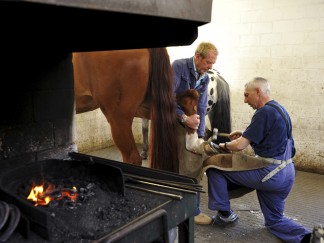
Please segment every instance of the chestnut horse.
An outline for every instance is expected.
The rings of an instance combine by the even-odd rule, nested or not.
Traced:
[[[142,166],[142,160],[136,146],[132,131],[132,124],[134,117],[145,118],[151,120],[150,156],[151,166],[153,168],[175,172],[179,173],[179,162],[176,136],[177,122],[175,108],[175,99],[173,89],[173,75],[168,54],[166,48],[155,48],[151,49],[118,50],[110,51],[86,52],[73,53],[74,82],[76,107],[76,114],[100,108],[110,125],[113,139],[116,145],[120,151],[124,162]]]

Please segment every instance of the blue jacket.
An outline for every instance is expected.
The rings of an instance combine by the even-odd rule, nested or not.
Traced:
[[[207,95],[208,89],[209,77],[206,73],[203,77],[200,84],[195,88],[196,84],[195,69],[193,62],[193,57],[187,58],[175,60],[172,64],[173,72],[175,81],[174,85],[175,94],[182,93],[189,89],[196,89],[200,95],[198,103],[197,112],[200,117],[200,122],[197,133],[199,137],[203,137],[205,133],[205,120],[207,105]],[[178,105],[176,111],[176,112],[179,117],[184,113]]]

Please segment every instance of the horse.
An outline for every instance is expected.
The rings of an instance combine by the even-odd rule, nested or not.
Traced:
[[[159,169],[178,173],[179,169],[179,160],[177,150],[177,142],[174,138],[177,132],[176,103],[173,90],[173,74],[168,54],[166,48],[153,48],[149,49],[140,49],[87,52],[76,52],[72,54],[72,60],[74,72],[74,86],[75,94],[76,114],[91,111],[100,108],[110,125],[113,139],[115,143],[122,155],[123,162],[141,166],[142,164],[142,159],[136,146],[132,131],[132,124],[134,117],[150,119],[151,123],[150,144],[152,144],[150,150],[150,158],[151,168]]]
[[[208,97],[206,117],[206,127],[205,140],[207,140],[212,136],[212,132],[215,127],[220,131],[226,133],[231,133],[231,126],[230,103],[230,90],[229,85],[226,81],[216,69],[212,69],[207,72],[209,76],[210,80],[208,87]],[[142,128],[143,144],[143,148],[140,154],[143,159],[147,159],[148,155],[149,147],[148,143],[149,127],[149,120],[142,117]],[[219,143],[228,141],[228,139],[224,137],[217,137],[217,140],[212,142]],[[211,125],[207,128],[207,123]]]

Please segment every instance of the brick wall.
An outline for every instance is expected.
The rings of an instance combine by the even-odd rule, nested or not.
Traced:
[[[0,173],[6,168],[22,165],[26,163],[52,158],[59,159],[63,159],[68,158],[68,152],[75,151],[75,139],[73,131],[73,118],[74,112],[73,105],[74,101],[73,90],[73,70],[70,53],[53,53],[42,50],[24,48],[24,51],[17,51],[18,49],[12,48],[7,48],[2,55],[5,62],[1,75],[1,87],[2,93],[0,99],[1,108],[0,125],[0,162],[1,166]],[[17,64],[17,57],[19,54],[20,60]],[[17,52],[11,52],[13,49]]]

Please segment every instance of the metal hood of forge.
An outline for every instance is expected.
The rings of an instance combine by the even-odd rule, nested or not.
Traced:
[[[158,1],[148,0],[119,0],[101,1],[71,0],[67,1],[61,0],[20,0],[16,1],[0,1],[0,18],[7,24],[3,26],[2,34],[11,38],[5,38],[1,41],[9,40],[8,45],[13,40],[21,40],[20,44],[15,46],[34,48],[54,49],[58,50],[63,48],[72,51],[88,51],[118,49],[127,49],[189,45],[197,38],[199,26],[210,22],[211,18],[212,0],[197,1],[185,0],[162,0]],[[19,16],[19,21],[9,21],[13,16]]]

